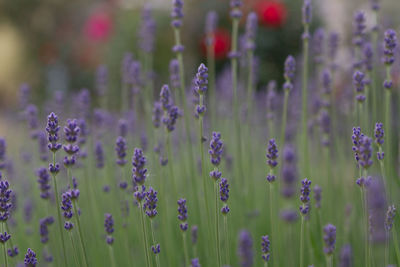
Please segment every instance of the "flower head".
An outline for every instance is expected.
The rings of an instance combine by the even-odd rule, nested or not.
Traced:
[[[396,215],[396,209],[394,205],[390,205],[387,210],[386,214],[385,225],[386,230],[389,231],[392,229],[395,215]]]
[[[300,206],[300,211],[302,215],[304,215],[308,214],[309,210],[309,206],[310,196],[309,198],[310,193],[310,189],[311,181],[306,178],[300,182],[302,184],[300,192],[301,192],[300,197],[300,199],[303,204],[304,205]]]
[[[143,185],[145,181],[147,174],[147,169],[145,168],[146,162],[146,158],[143,153],[142,149],[136,148],[134,150],[134,154],[132,158],[132,166],[133,164],[132,173],[132,177],[135,185],[136,184]]]
[[[183,0],[173,0],[173,9],[171,13],[172,21],[171,23],[172,27],[176,28],[180,28],[182,24],[182,19],[184,15],[183,12]]]
[[[46,130],[48,134],[48,142],[49,140],[48,146],[49,150],[53,152],[53,153],[59,150],[62,146],[59,142],[58,144],[59,137],[58,134],[60,127],[58,124],[58,118],[56,114],[52,112],[49,114],[47,122]]]
[[[277,161],[278,157],[278,151],[275,139],[270,139],[269,142],[266,155],[267,159],[267,164],[272,168],[276,167],[278,163]]]
[[[121,136],[118,136],[116,140],[115,150],[117,155],[117,159],[116,162],[119,166],[123,166],[126,164],[127,160],[125,159],[126,155],[127,146],[125,138]]]
[[[253,264],[253,253],[254,255],[253,248],[253,241],[250,233],[246,230],[242,230],[239,234],[238,250],[238,254],[240,262],[240,266],[245,267],[251,267]]]
[[[187,217],[188,219],[186,203],[186,199],[180,199],[177,201],[178,207],[178,219],[181,221],[180,228],[182,231],[186,231],[188,228]]]
[[[324,228],[323,230],[325,234],[323,238],[323,239],[325,243],[324,252],[328,255],[334,254],[333,253],[335,248],[336,238],[336,228],[335,226],[331,224],[327,224]]]
[[[309,25],[311,23],[312,15],[312,9],[311,0],[304,0],[304,1],[302,9],[302,21],[304,25]]]
[[[384,42],[384,48],[383,52],[384,52],[383,61],[386,65],[390,65],[389,66],[393,64],[395,60],[395,52],[397,44],[397,40],[396,31],[393,30],[393,29],[389,29],[385,31]]]
[[[212,138],[210,142],[210,147],[209,151],[208,151],[211,157],[211,163],[215,166],[217,167],[220,164],[223,151],[223,143],[221,139],[221,134],[218,132],[213,132],[212,134]]]
[[[246,40],[245,49],[249,51],[254,51],[255,49],[255,42],[257,29],[258,23],[258,18],[256,13],[254,12],[252,12],[248,14],[246,24]]]
[[[261,237],[261,243],[262,259],[266,262],[268,262],[270,258],[270,245],[269,236],[267,235]]]
[[[146,209],[146,213],[149,218],[151,219],[155,217],[158,213],[156,207],[157,209],[157,204],[158,200],[157,195],[158,192],[151,187],[150,186],[148,192],[146,192],[144,207]]]
[[[25,267],[34,267],[36,266],[38,262],[36,257],[36,253],[32,250],[29,248],[28,247],[27,252],[25,255],[24,261]]]
[[[37,170],[38,181],[40,190],[41,190],[40,197],[44,199],[48,199],[49,198],[51,193],[50,192],[51,187],[49,183],[50,183],[50,177],[47,169],[42,167]]]
[[[107,234],[106,240],[107,244],[111,245],[112,244],[114,240],[112,236],[111,235],[114,231],[114,221],[112,215],[108,213],[106,213],[104,217],[105,217],[104,223],[105,231]]]
[[[12,199],[12,192],[13,192],[10,188],[9,182],[6,180],[0,180],[0,222],[6,222],[9,218],[12,207],[13,206],[11,201]]]

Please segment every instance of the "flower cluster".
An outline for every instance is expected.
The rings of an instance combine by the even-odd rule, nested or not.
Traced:
[[[213,132],[212,134],[212,138],[210,142],[210,147],[209,151],[208,151],[211,157],[211,163],[216,167],[220,164],[223,151],[223,143],[221,139],[221,134],[218,132]]]
[[[288,92],[292,90],[293,88],[293,82],[292,84],[295,75],[296,67],[296,62],[293,56],[289,55],[286,59],[285,61],[284,68],[284,74],[285,82],[283,86],[283,89]]]
[[[300,197],[301,202],[303,203],[301,207],[300,205],[300,211],[302,215],[304,215],[308,214],[309,210],[309,206],[310,196],[309,198],[310,193],[310,189],[311,181],[306,178],[300,182],[302,184],[300,192],[301,192]]]
[[[392,30],[393,29],[389,29],[385,31],[384,41],[383,60],[384,63],[389,66],[393,64],[395,60],[395,52],[397,44],[397,40],[396,31]]]
[[[183,12],[183,1],[181,0],[173,0],[173,9],[171,13],[172,21],[171,25],[175,28],[180,28],[182,24],[182,19],[184,15]]]
[[[126,158],[125,160],[126,154],[127,146],[125,138],[121,136],[118,136],[116,140],[115,150],[117,155],[117,158],[116,163],[120,166],[124,166],[127,162]]]
[[[249,51],[254,51],[255,49],[255,40],[258,22],[258,18],[256,13],[254,12],[252,12],[248,14],[246,24],[246,40],[245,49]]]
[[[136,148],[134,150],[134,154],[132,158],[132,166],[133,164],[132,172],[132,176],[134,185],[138,184],[139,185],[143,185],[145,181],[147,174],[147,170],[145,167],[146,163],[146,159],[143,153],[142,149]]]
[[[36,266],[38,262],[36,256],[36,254],[32,249],[28,248],[24,260],[25,267],[36,267]]]
[[[74,225],[72,222],[70,222],[71,219],[74,213],[73,214],[72,208],[73,210],[72,197],[70,191],[68,191],[62,194],[62,201],[61,208],[63,212],[63,215],[66,220],[65,225],[64,223],[64,228],[69,231],[73,229]]]
[[[67,124],[64,128],[64,133],[67,144],[63,146],[64,150],[67,154],[67,155],[64,159],[64,165],[67,167],[72,166],[75,164],[76,160],[76,155],[79,151],[79,146],[76,144],[78,136],[80,129],[77,123],[77,119],[67,119]]]
[[[4,222],[7,221],[10,216],[10,214],[12,207],[13,206],[11,201],[12,195],[12,191],[10,188],[9,182],[6,180],[1,180],[0,183],[0,222]]]
[[[150,186],[147,193],[146,191],[145,199],[144,208],[147,215],[150,219],[152,219],[158,214],[157,211],[157,204],[158,200],[157,196],[158,192],[151,187]]]
[[[241,266],[253,266],[253,253],[254,255],[253,248],[253,241],[250,233],[246,230],[242,230],[239,234],[238,249],[238,254],[240,261]]]
[[[384,156],[384,152],[380,150],[382,150],[382,146],[384,142],[384,131],[383,124],[378,122],[375,125],[374,134],[375,138],[375,142],[379,148],[379,152],[378,150],[377,155],[378,160],[383,160]]]
[[[208,86],[208,68],[202,63],[201,63],[196,74],[196,76],[194,82],[194,88],[196,93],[201,97],[204,95],[207,90]],[[203,104],[203,102],[200,102],[196,107],[196,116],[199,117],[199,116],[203,116],[206,110],[206,108]]]
[[[268,262],[270,258],[270,245],[269,236],[267,235],[261,237],[261,243],[262,259],[266,262]]]
[[[219,184],[220,190],[220,198],[224,205],[221,209],[221,213],[224,215],[228,214],[230,210],[229,205],[228,207],[227,202],[229,198],[229,184],[227,179],[225,178],[221,178],[221,180]]]
[[[48,236],[49,234],[48,226],[52,225],[54,222],[54,218],[51,216],[50,216],[40,219],[39,224],[39,231],[41,238],[41,242],[44,244],[48,242],[49,238]]]
[[[105,163],[103,162],[105,161],[104,157],[104,153],[103,146],[101,141],[97,141],[95,145],[95,153],[96,167],[100,169],[102,169],[103,168]]]
[[[355,71],[354,75],[353,76],[353,84],[355,88],[356,92],[356,100],[361,103],[365,101],[366,97],[364,93],[365,89],[365,82],[364,77],[365,79],[365,75],[363,72],[359,71]]]
[[[187,214],[186,199],[180,199],[177,201],[178,207],[178,218],[181,222],[180,225],[180,229],[184,232],[188,229],[188,225],[187,220],[188,216]]]
[[[59,139],[58,132],[60,128],[58,124],[58,118],[56,114],[52,112],[51,112],[47,119],[47,123],[46,130],[48,134],[48,139],[49,143],[48,146],[49,150],[53,152],[54,153],[59,150],[62,146],[58,141]]]
[[[111,235],[114,231],[114,221],[112,215],[108,213],[106,213],[105,216],[104,224],[105,230],[107,234],[106,240],[107,244],[112,245],[114,240],[114,239]]]
[[[396,209],[394,205],[390,205],[387,210],[386,214],[385,225],[386,230],[389,231],[392,229],[395,215],[396,215]]]
[[[40,190],[41,191],[40,196],[41,198],[46,199],[50,198],[50,191],[51,187],[49,183],[50,183],[50,179],[49,174],[47,169],[42,167],[37,170],[38,181]]]
[[[335,226],[331,224],[327,224],[324,228],[323,230],[325,234],[323,238],[323,239],[325,243],[324,252],[328,255],[334,254],[333,253],[335,248],[336,238],[336,228]]]

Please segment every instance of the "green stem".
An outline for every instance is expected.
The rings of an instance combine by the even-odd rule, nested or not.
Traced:
[[[363,213],[364,221],[364,226],[365,244],[365,266],[369,266],[369,245],[368,222],[367,212],[366,201],[366,193],[364,189],[365,188],[361,188],[361,196]],[[366,176],[365,177],[366,179]]]
[[[332,267],[333,265],[333,259],[332,255],[328,255],[330,256],[326,256],[327,267]]]
[[[65,244],[64,235],[61,217],[60,203],[57,185],[56,175],[53,173],[51,173],[52,178],[53,180],[55,193],[56,207],[58,219],[58,223],[61,240],[63,253],[65,267],[67,267],[68,266],[66,253]],[[55,154],[53,151],[53,166],[57,165],[56,164],[56,161]]]
[[[153,245],[155,246],[156,244],[154,230],[153,221],[151,218],[150,222],[151,230]],[[157,267],[161,267],[160,266],[159,254],[157,254],[159,253],[155,254],[156,262]]]
[[[116,267],[117,266],[116,264],[114,252],[113,247],[112,245],[108,245],[109,249],[110,257],[111,261],[111,265],[112,267]]]
[[[167,132],[167,137],[166,142],[167,148],[168,162],[167,164],[169,168],[169,171],[170,179],[172,183],[173,195],[176,196],[177,194],[177,189],[176,185],[174,172],[173,167],[173,158],[171,144],[171,137],[170,132]]]
[[[211,45],[207,45],[207,62],[209,78],[209,84],[210,104],[211,108],[209,110],[210,115],[212,123],[212,125],[216,125],[217,112],[216,97],[215,76],[215,58],[214,51],[212,43]]]
[[[186,237],[186,233],[184,230],[182,233],[183,245],[184,249],[185,265],[187,267],[189,266],[189,258],[187,246]]]
[[[400,266],[400,251],[399,244],[397,238],[397,234],[394,224],[392,228],[393,236],[393,241],[395,248],[395,252],[397,261],[397,265]]]
[[[284,95],[284,101],[282,117],[282,122],[280,140],[280,145],[281,149],[283,149],[285,144],[285,134],[286,130],[287,114],[288,99],[289,95],[289,91],[287,90],[285,90]]]
[[[386,230],[386,236],[384,252],[384,263],[385,265],[383,266],[388,266],[389,258],[389,247],[390,237],[389,232],[390,231]]]
[[[80,218],[77,207],[77,203],[76,199],[73,199],[73,207],[76,218],[78,229],[80,244],[82,248],[84,257],[85,265],[85,266],[89,266],[86,250],[86,248],[84,242],[81,226],[79,216]]]
[[[3,243],[4,260],[5,267],[8,267],[8,262],[7,258],[8,256],[7,254],[6,243]],[[5,226],[5,222],[2,222],[2,232],[4,232]]]
[[[385,141],[386,145],[387,157],[388,166],[390,167],[393,161],[392,146],[392,142],[391,119],[391,110],[392,94],[391,89],[385,89],[386,102],[385,109],[385,132],[386,136]],[[386,68],[386,80],[390,82],[391,78],[390,75],[391,69],[388,65]],[[388,176],[392,177],[392,168],[388,168]]]
[[[215,191],[215,225],[216,233],[215,231],[216,239],[216,245],[217,257],[218,267],[221,267],[221,259],[220,255],[221,255],[220,249],[219,230],[219,215],[218,202],[219,196],[218,187],[218,183],[219,182],[215,181],[215,187],[214,185]]]
[[[301,223],[300,240],[300,258],[299,265],[300,267],[304,267],[304,235],[304,216],[301,216]]]
[[[140,217],[141,217],[142,235],[142,236],[144,243],[144,248],[146,259],[146,266],[148,267],[152,266],[150,264],[150,260],[149,256],[148,249],[149,248],[147,242],[147,231],[145,225],[143,211],[141,202],[138,202]]]
[[[377,83],[376,72],[377,74],[376,68],[378,44],[378,30],[374,30],[372,31],[373,51],[374,51],[373,55],[373,59],[372,80],[372,91],[370,95],[372,96],[372,101],[373,119],[375,122],[378,121],[378,112],[377,114],[378,108],[377,109],[378,98]],[[378,23],[378,13],[379,12],[375,11],[373,12],[374,16],[374,24],[377,25]]]
[[[73,250],[73,257],[76,264],[76,266],[81,266],[79,261],[78,260],[77,252],[75,244],[73,238],[72,232],[70,231],[69,230],[69,235]]]
[[[252,107],[251,103],[254,89],[253,88],[253,62],[254,54],[252,50],[250,50],[247,52],[248,60],[248,68],[247,87],[247,120],[250,126],[251,120],[251,107]]]
[[[230,246],[229,237],[228,224],[227,219],[227,215],[224,215],[224,224],[225,238],[226,238],[225,242],[225,246],[226,262],[227,266],[230,266],[230,259],[229,244]]]
[[[303,176],[308,178],[309,174],[308,166],[309,162],[308,148],[307,127],[307,121],[308,115],[307,117],[308,110],[307,112],[308,104],[308,81],[309,59],[309,37],[308,39],[309,31],[309,25],[305,23],[304,27],[303,50],[303,66],[302,89],[302,111],[301,116],[302,130],[301,137],[302,135],[301,141],[303,148],[302,147],[303,155],[303,162],[302,166],[303,170]]]

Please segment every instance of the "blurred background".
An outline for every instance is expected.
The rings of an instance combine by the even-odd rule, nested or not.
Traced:
[[[101,64],[105,64],[109,70],[109,84],[110,98],[119,93],[121,62],[126,52],[132,52],[134,57],[139,58],[139,50],[138,43],[142,9],[145,1],[135,0],[77,0],[73,1],[57,0],[0,0],[0,109],[16,106],[20,84],[26,81],[31,87],[33,96],[38,103],[45,98],[51,98],[54,92],[71,92],[86,88],[93,91],[95,70]],[[258,89],[263,89],[268,80],[273,79],[281,81],[283,61],[289,53],[295,55],[299,52],[301,37],[301,0],[244,0],[244,13],[256,11],[259,18],[259,25],[256,54],[259,73]],[[215,53],[217,60],[217,70],[220,74],[228,63],[227,56],[230,46],[229,0],[186,0],[183,33],[185,63],[188,77],[194,74],[195,66],[205,59],[204,32],[204,22],[206,13],[211,10],[216,10],[219,16],[218,29],[215,35]],[[368,0],[320,0],[315,2],[313,29],[322,25],[328,30],[338,32],[342,37],[339,64],[350,65],[346,60],[348,51],[343,49],[345,42],[350,43],[352,15],[356,6],[370,13]],[[173,33],[170,24],[171,0],[148,0],[152,7],[152,15],[156,22],[156,33],[154,62],[155,86],[168,82],[168,64],[172,57]],[[400,10],[399,0],[382,1],[382,13],[388,16],[381,18],[384,25],[399,25],[400,18],[397,14]],[[244,33],[245,15],[240,28]],[[399,21],[388,21],[388,17]]]

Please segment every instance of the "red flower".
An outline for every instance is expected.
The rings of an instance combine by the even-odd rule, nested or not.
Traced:
[[[96,12],[91,15],[86,22],[84,28],[85,30],[85,34],[88,39],[95,42],[102,42],[107,41],[109,37],[111,34],[113,24],[110,16],[107,12],[99,11],[101,12]]]
[[[280,27],[286,22],[287,12],[286,6],[281,2],[276,0],[265,0],[257,2],[255,9],[258,15],[259,19],[261,23],[262,24],[269,27],[276,28]]]
[[[230,49],[231,39],[230,35],[228,31],[222,28],[220,28],[215,31],[214,36],[214,43],[213,41],[214,53],[215,59],[222,59],[226,57]],[[206,42],[207,38],[208,37],[204,36],[201,41],[201,49],[204,56],[208,55],[207,54]]]

